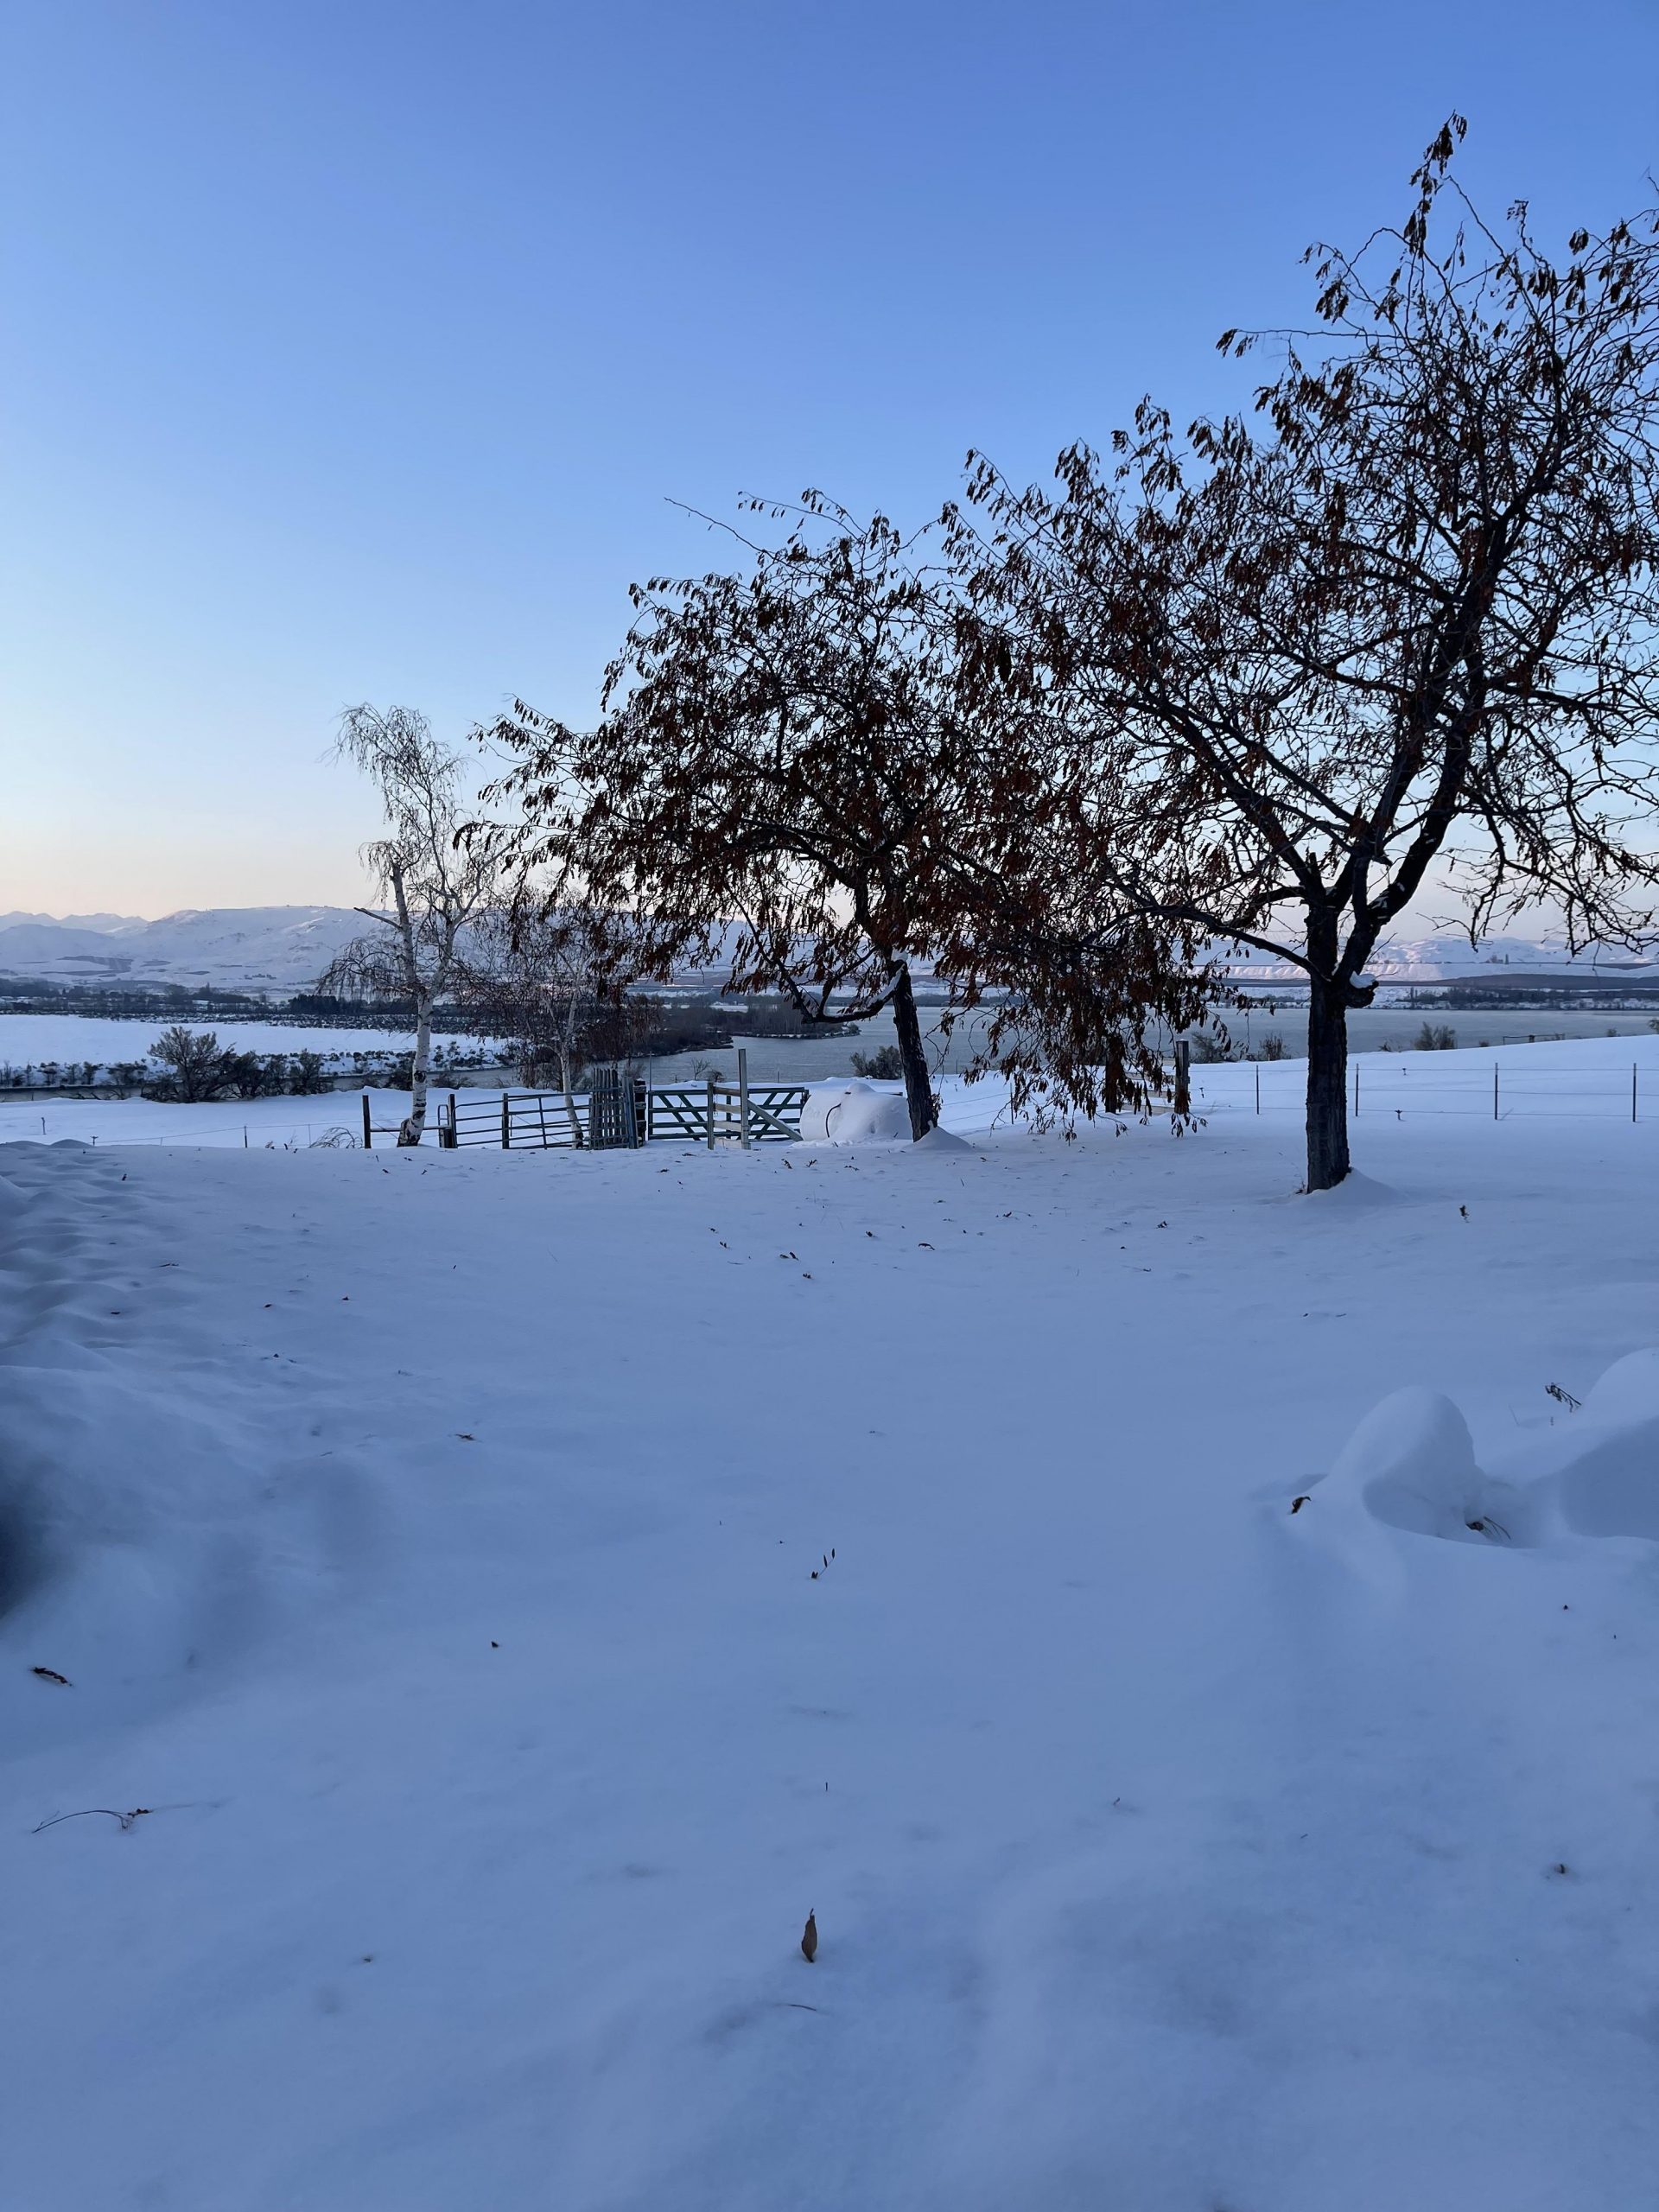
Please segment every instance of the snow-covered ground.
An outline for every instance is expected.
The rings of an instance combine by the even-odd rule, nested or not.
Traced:
[[[1500,1056],[1552,1110],[1481,1110],[1492,1054],[1363,1065],[1356,1181],[1300,1198],[1294,1067],[1256,1116],[1252,1067],[1204,1068],[1201,1131],[993,1132],[950,1147],[512,1154],[16,1146],[0,1154],[6,1386],[0,1402],[0,1891],[8,2042],[0,2199],[9,2212],[419,2212],[539,2205],[569,2212],[1636,2212],[1659,2164],[1659,1059],[1651,1121],[1606,1103],[1639,1053],[1622,1040],[1579,1077],[1585,1045]]]
[[[22,1014],[0,1015],[0,1068],[91,1063],[100,1067],[141,1061],[169,1023],[154,1016],[140,1020]],[[213,1032],[224,1049],[269,1053],[317,1052],[331,1064],[348,1062],[354,1054],[383,1055],[411,1048],[412,1035],[372,1029],[336,1029],[276,1022],[223,1021],[190,1015],[182,1025],[198,1033]],[[435,1040],[439,1046],[473,1052],[486,1048],[479,1039],[443,1036]]]

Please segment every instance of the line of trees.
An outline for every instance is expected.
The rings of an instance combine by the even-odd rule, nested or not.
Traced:
[[[757,506],[730,569],[640,586],[593,727],[575,729],[522,702],[480,735],[509,760],[491,795],[508,817],[466,829],[424,733],[348,717],[346,744],[380,782],[391,833],[373,852],[384,901],[377,959],[355,951],[334,982],[390,980],[414,1001],[454,966],[459,931],[487,907],[503,917],[489,970],[527,960],[560,1015],[689,961],[726,960],[731,990],[783,992],[807,1024],[892,1011],[914,1135],[938,1115],[913,991],[918,962],[990,1017],[985,1055],[1028,1098],[1071,1114],[1146,1109],[1161,1077],[1160,1041],[1229,998],[1228,953],[1251,947],[1299,969],[1308,984],[1307,1187],[1329,1188],[1347,1175],[1346,1019],[1374,993],[1366,966],[1383,934],[1430,881],[1451,880],[1474,934],[1548,900],[1574,942],[1637,944],[1654,927],[1659,609],[1659,219],[1650,212],[1545,256],[1520,203],[1494,228],[1451,177],[1462,119],[1452,118],[1415,171],[1408,216],[1352,251],[1316,247],[1311,329],[1223,335],[1225,353],[1272,358],[1249,410],[1177,427],[1150,399],[1105,452],[1071,446],[1048,486],[1020,486],[972,454],[963,497],[919,533],[809,493],[796,508]]]

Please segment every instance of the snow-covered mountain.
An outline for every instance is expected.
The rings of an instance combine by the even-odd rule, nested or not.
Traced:
[[[0,914],[0,931],[24,924],[87,930],[102,932],[145,926],[144,918],[105,912],[54,917],[48,914],[16,910]]]
[[[1388,939],[1367,966],[1367,974],[1389,982],[1429,982],[1472,977],[1499,980],[1505,967],[1528,976],[1545,971],[1588,975],[1645,968],[1648,964],[1626,950],[1598,948],[1569,956],[1564,939],[1548,937],[1534,939],[1505,935],[1486,938],[1472,947],[1467,938],[1449,931],[1416,938]],[[1226,964],[1240,980],[1264,982],[1302,981],[1301,972],[1292,964],[1247,949],[1233,955]]]
[[[121,920],[109,927],[95,927],[86,918],[76,922],[30,918],[0,925],[0,973],[54,982],[155,983],[287,993],[312,985],[340,947],[366,925],[348,908],[309,906],[181,911],[157,920]]]
[[[353,910],[323,905],[181,911],[155,921],[99,913],[63,918],[22,914],[0,915],[0,975],[64,982],[166,983],[286,995],[313,985],[338,949],[366,925]],[[1611,972],[1640,964],[1628,951],[1604,950],[1569,957],[1560,939],[1494,936],[1471,949],[1466,938],[1449,931],[1390,941],[1370,963],[1370,972],[1385,982],[1421,982],[1474,976],[1493,976],[1503,969]],[[1300,981],[1300,970],[1264,955],[1244,951],[1228,963],[1239,979],[1261,983]],[[718,963],[676,976],[680,988],[717,990],[728,969]]]

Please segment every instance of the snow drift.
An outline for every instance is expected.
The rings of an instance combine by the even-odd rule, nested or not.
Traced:
[[[912,1140],[907,1103],[902,1092],[881,1090],[860,1078],[842,1084],[813,1086],[803,1109],[800,1134],[803,1142],[824,1141],[837,1145],[888,1144]]]

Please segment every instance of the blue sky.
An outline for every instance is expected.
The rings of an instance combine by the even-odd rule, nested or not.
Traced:
[[[0,713],[7,766],[0,829],[0,908],[122,909],[351,899],[369,815],[347,772],[323,758],[339,708],[359,698],[419,704],[452,737],[516,693],[580,719],[623,626],[630,579],[708,565],[719,550],[670,499],[728,514],[743,491],[791,496],[807,485],[918,519],[951,493],[969,444],[1031,475],[1075,435],[1101,441],[1147,389],[1185,413],[1236,400],[1248,377],[1211,350],[1220,327],[1299,317],[1307,296],[1300,247],[1403,213],[1408,169],[1450,108],[1471,118],[1461,175],[1491,208],[1526,194],[1546,238],[1645,203],[1659,149],[1659,0],[1405,0],[1385,6],[887,0],[638,0],[625,7],[474,0],[8,0],[0,16],[0,206],[6,312],[0,327]]]

